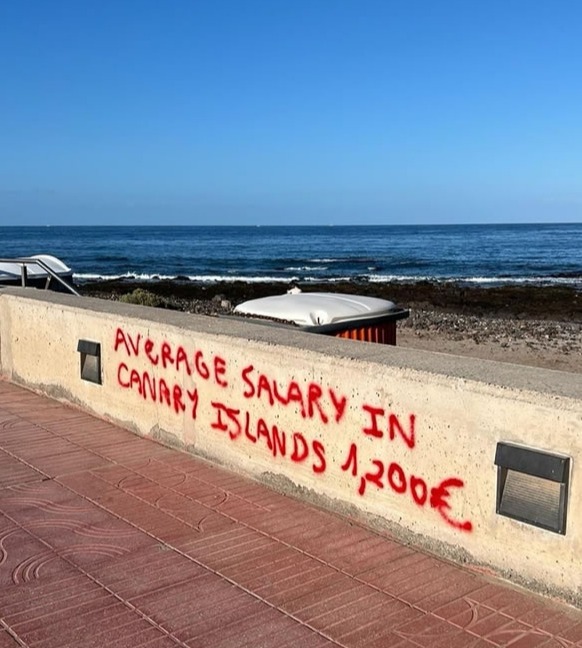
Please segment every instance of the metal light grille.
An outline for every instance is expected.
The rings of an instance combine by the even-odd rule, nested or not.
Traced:
[[[77,350],[80,355],[80,371],[82,380],[84,380],[98,384],[102,384],[101,367],[101,347],[100,343],[84,340],[78,340]]]
[[[498,466],[497,503],[496,512],[532,525],[561,534],[565,534],[570,458],[503,443],[498,443],[495,462]]]

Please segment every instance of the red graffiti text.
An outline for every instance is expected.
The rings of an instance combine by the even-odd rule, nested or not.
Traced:
[[[264,418],[253,419],[248,411],[242,410],[228,406],[223,403],[214,401],[211,403],[214,413],[214,420],[210,423],[213,429],[226,433],[233,442],[239,439],[255,444],[264,444],[274,458],[279,457],[286,457],[295,463],[311,462],[311,468],[314,473],[319,474],[326,471],[325,449],[322,443],[316,440],[308,441],[303,434],[297,431],[290,433],[283,430],[278,426],[267,422]]]
[[[415,445],[415,415],[411,413],[408,417],[408,423],[403,423],[393,412],[386,413],[385,409],[363,404],[361,409],[368,415],[369,419],[366,426],[361,429],[363,433],[372,437],[381,438],[387,435],[390,440],[394,440],[398,435],[411,450]]]
[[[279,405],[287,406],[294,405],[303,418],[316,419],[325,424],[331,421],[338,423],[342,420],[346,409],[347,397],[336,394],[334,390],[330,388],[324,389],[320,384],[313,382],[303,385],[293,380],[282,384],[255,369],[253,365],[249,365],[241,370],[241,377],[244,383],[243,396],[247,399],[257,399],[267,403],[272,407]]]
[[[181,344],[176,346],[166,341],[159,343],[139,333],[133,335],[118,327],[116,331],[114,346],[114,351],[123,350],[128,357],[145,357],[151,365],[165,369],[172,368],[179,372],[183,371],[189,376],[197,377],[207,381],[211,381],[222,387],[228,386],[226,361],[218,355],[206,356],[201,349],[186,350]]]
[[[164,378],[159,378],[150,375],[148,371],[139,371],[130,368],[123,362],[118,365],[117,376],[118,384],[125,389],[136,391],[143,399],[164,404],[171,408],[177,413],[185,412],[188,407],[192,420],[196,418],[198,402],[198,390],[194,388],[190,390],[174,383],[169,384]]]
[[[406,473],[404,469],[396,462],[389,462],[376,459],[372,459],[370,469],[362,474],[359,479],[358,492],[360,496],[364,496],[368,483],[380,490],[386,488],[399,495],[407,494],[417,506],[422,507],[428,506],[437,511],[447,524],[459,530],[469,532],[473,529],[471,521],[459,521],[452,512],[452,505],[450,501],[452,494],[452,489],[460,489],[464,487],[464,481],[456,477],[443,479],[435,486],[430,488],[425,479],[416,475]],[[358,448],[356,444],[352,443],[345,460],[341,467],[344,472],[348,472],[354,477],[359,476],[358,453]]]

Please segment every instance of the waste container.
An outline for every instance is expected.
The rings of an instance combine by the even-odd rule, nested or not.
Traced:
[[[409,316],[409,311],[399,307],[391,301],[372,297],[338,293],[310,292],[290,292],[286,294],[255,299],[245,302],[235,308],[235,313],[278,321],[291,322],[305,331],[376,343],[396,345],[396,322]]]

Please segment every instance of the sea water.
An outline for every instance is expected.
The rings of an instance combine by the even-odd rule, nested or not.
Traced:
[[[582,223],[568,224],[522,224],[413,226],[239,227],[0,227],[0,257],[26,256],[41,253],[57,256],[72,268],[77,282],[125,277],[145,280],[186,278],[197,282],[242,281],[310,282],[351,280],[372,282],[437,280],[480,285],[531,283],[542,285],[570,285],[582,289]]]

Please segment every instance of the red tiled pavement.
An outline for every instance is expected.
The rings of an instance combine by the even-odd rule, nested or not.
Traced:
[[[0,648],[22,646],[49,648],[170,648],[174,646],[201,648],[321,647],[332,646],[379,648],[510,646],[517,648],[582,646],[582,612],[550,602],[437,559],[335,516],[284,496],[202,460],[137,437],[114,426],[0,380]]]

